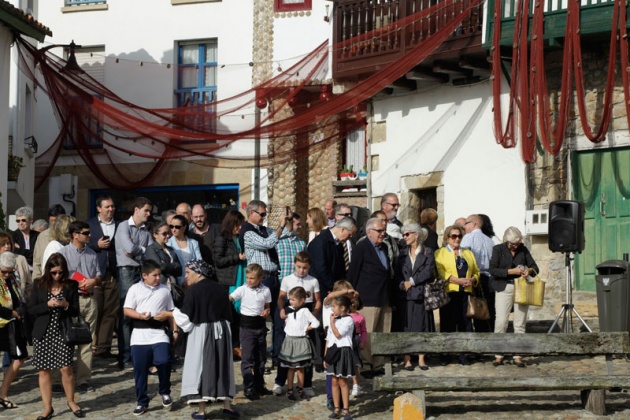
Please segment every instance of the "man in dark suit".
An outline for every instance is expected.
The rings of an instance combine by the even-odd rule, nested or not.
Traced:
[[[101,196],[96,199],[97,216],[88,220],[91,234],[88,246],[96,252],[99,266],[102,276],[101,286],[94,288],[94,298],[97,304],[98,314],[95,333],[94,356],[104,358],[113,358],[111,350],[114,329],[116,325],[119,309],[119,294],[116,276],[116,255],[114,237],[118,222],[114,221],[115,205],[113,199],[109,196]]]
[[[307,250],[311,257],[312,264],[308,273],[319,281],[321,296],[323,300],[332,289],[335,281],[345,279],[347,274],[345,269],[343,244],[356,232],[356,223],[352,217],[346,217],[336,223],[334,227],[324,230],[308,245]]]
[[[13,232],[14,249],[14,253],[25,257],[32,272],[33,258],[33,252],[37,238],[39,234],[37,231],[31,229],[34,214],[32,208],[28,207],[21,207],[16,210],[15,215],[18,228],[17,230]]]
[[[395,296],[390,275],[390,262],[386,250],[381,246],[386,235],[386,224],[378,218],[370,218],[366,224],[366,239],[358,242],[354,249],[348,277],[350,282],[361,298],[364,306],[361,312],[365,317],[367,332],[391,332],[392,302]],[[384,357],[372,357],[369,338],[366,345],[361,352],[365,370],[361,375],[368,377],[384,373]]]

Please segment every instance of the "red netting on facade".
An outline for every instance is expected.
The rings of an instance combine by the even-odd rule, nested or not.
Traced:
[[[317,130],[325,135],[316,142],[302,141],[290,150],[275,152],[262,161],[262,166],[307,156],[311,151],[343,140],[348,132],[366,123],[359,105],[392,83],[423,60],[450,36],[481,0],[474,0],[466,7],[457,7],[457,13],[437,31],[402,57],[340,94],[293,107],[293,112],[280,112],[295,102],[293,98],[308,86],[322,84],[327,74],[329,48],[328,42],[323,43],[296,64],[275,77],[241,94],[206,105],[164,109],[150,109],[128,102],[83,72],[65,71],[66,62],[45,49],[38,50],[21,39],[17,39],[21,70],[50,97],[60,128],[59,133],[52,146],[37,158],[38,165],[47,167],[46,173],[37,179],[37,188],[44,183],[65,145],[71,145],[94,174],[112,189],[128,189],[146,185],[168,160],[196,157],[209,158],[213,161],[234,159],[237,166],[253,165],[254,156],[226,157],[220,152],[235,142],[261,138],[272,142],[290,137],[308,139],[308,134]],[[456,0],[448,0],[383,26],[375,30],[333,45],[333,51],[349,47],[360,40],[382,37],[447,10],[455,10]],[[119,164],[129,155],[148,159],[153,165],[143,174],[135,177],[120,170]],[[262,98],[270,106],[263,118],[255,118],[251,111]],[[221,118],[242,117],[241,124],[221,124]],[[102,143],[102,153],[94,154],[93,143]],[[103,163],[108,168],[104,174]]]

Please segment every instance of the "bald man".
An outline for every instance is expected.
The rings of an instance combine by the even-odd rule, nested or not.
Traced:
[[[176,207],[176,214],[185,217],[189,225],[192,221],[192,211],[191,207],[188,203],[182,202]]]

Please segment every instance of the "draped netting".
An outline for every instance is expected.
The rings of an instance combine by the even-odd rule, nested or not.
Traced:
[[[234,143],[260,138],[271,143],[304,136],[316,129],[326,134],[315,142],[302,142],[289,149],[270,147],[271,153],[262,159],[261,167],[307,156],[315,148],[322,148],[343,140],[348,131],[365,124],[360,105],[420,63],[441,45],[482,0],[473,0],[464,7],[458,0],[447,0],[371,31],[329,46],[325,41],[294,65],[271,79],[235,96],[208,104],[164,109],[150,109],[127,101],[85,73],[65,70],[66,62],[44,48],[39,50],[18,37],[17,42],[21,70],[50,97],[60,129],[56,139],[51,146],[37,158],[37,165],[47,169],[36,181],[37,188],[45,182],[65,145],[71,144],[93,174],[112,189],[130,189],[146,185],[170,160],[199,157],[194,162],[221,162],[222,166],[229,166],[232,159],[234,167],[253,167],[255,155],[228,157],[222,151]],[[325,84],[330,49],[333,53],[368,39],[378,40],[445,11],[457,10],[442,27],[394,62],[383,67],[344,92],[293,107],[292,112],[280,112],[294,102],[293,98],[308,87]],[[121,166],[129,156],[145,158],[152,166],[143,173],[132,175]],[[251,111],[263,97],[270,108],[259,118]],[[221,120],[229,117],[231,121],[241,119],[238,124],[223,124]],[[101,143],[103,148],[96,154],[90,144]]]
[[[543,3],[519,0],[514,28],[508,112],[504,128],[501,104],[501,55],[500,46],[502,1],[495,1],[492,59],[494,115],[494,131],[497,142],[507,148],[516,146],[518,138],[521,142],[522,157],[525,163],[536,162],[536,147],[539,140],[545,150],[554,155],[558,154],[562,147],[571,113],[571,99],[574,95],[577,104],[579,120],[585,136],[593,143],[605,141],[613,113],[614,88],[619,48],[620,63],[625,101],[626,115],[630,124],[630,102],[627,29],[626,24],[626,0],[614,0],[613,8],[607,73],[602,103],[598,107],[602,114],[595,130],[590,127],[586,107],[580,27],[580,0],[569,0],[566,21],[559,102],[554,113],[550,108],[550,98],[546,80],[544,56]],[[529,33],[530,8],[534,8],[531,29]],[[551,119],[555,114],[555,124]],[[572,90],[575,85],[575,97]]]

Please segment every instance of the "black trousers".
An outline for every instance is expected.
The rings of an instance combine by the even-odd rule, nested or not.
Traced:
[[[265,384],[264,377],[264,372],[266,360],[266,328],[256,329],[248,328],[241,326],[240,331],[240,338],[242,354],[241,359],[241,371],[243,378],[243,386],[245,390],[254,389],[259,389],[263,388]]]

